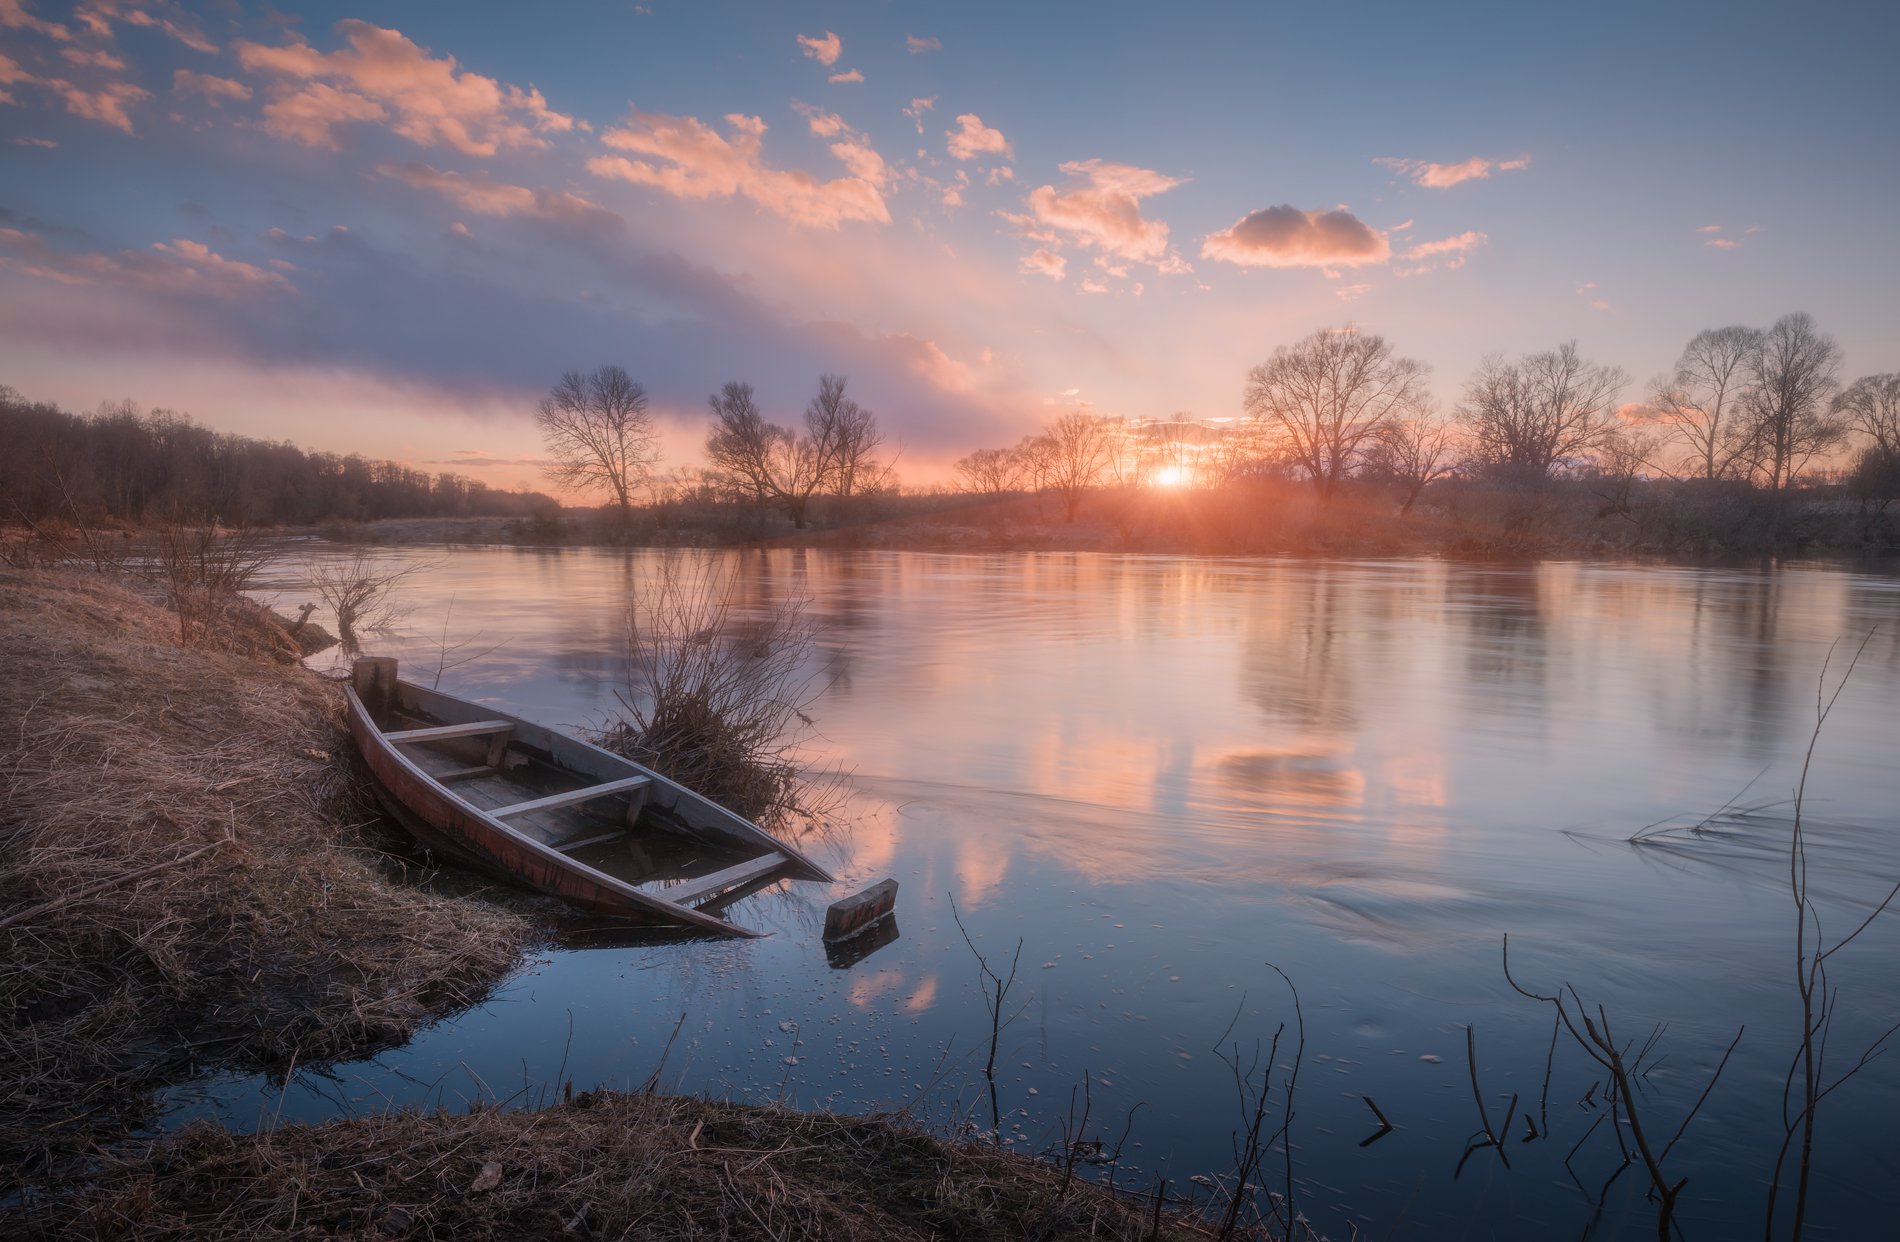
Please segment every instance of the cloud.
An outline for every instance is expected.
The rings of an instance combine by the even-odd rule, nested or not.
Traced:
[[[946,131],[948,153],[958,160],[967,161],[986,154],[1000,155],[1005,158],[1013,158],[1012,146],[1000,131],[986,126],[976,114],[961,114],[957,116],[958,130]]]
[[[245,101],[252,97],[251,89],[238,81],[193,72],[182,68],[175,71],[173,77],[173,92],[179,94],[200,94],[215,106],[226,100]]]
[[[941,41],[936,36],[921,37],[913,35],[907,35],[906,40],[907,51],[911,54],[919,54],[932,51],[939,51],[942,47]]]
[[[1718,224],[1710,224],[1708,225],[1700,226],[1695,230],[1697,233],[1708,234],[1718,233],[1722,231],[1722,226]]]
[[[89,50],[73,47],[62,48],[60,55],[69,62],[80,66],[104,69],[110,71],[124,71],[127,67],[127,62],[121,57],[103,49]]]
[[[1343,206],[1327,211],[1303,211],[1289,205],[1278,205],[1253,212],[1225,230],[1208,235],[1203,241],[1201,256],[1243,266],[1340,268],[1385,262],[1391,254],[1387,238],[1361,221]]]
[[[936,96],[927,98],[913,98],[908,106],[902,110],[903,114],[914,121],[918,135],[924,133],[923,114],[935,106]]]
[[[1056,281],[1064,280],[1067,261],[1064,257],[1045,248],[1040,248],[1022,259],[1022,271],[1044,275]]]
[[[538,90],[506,86],[473,72],[459,72],[453,56],[434,58],[401,33],[349,18],[336,25],[348,44],[348,49],[321,54],[301,39],[275,48],[240,39],[234,45],[240,64],[249,71],[284,79],[272,86],[272,102],[264,111],[266,131],[316,147],[339,148],[336,127],[349,122],[386,121],[395,133],[422,147],[444,145],[470,156],[491,156],[502,150],[546,148],[542,134],[570,132],[577,125],[572,117],[553,111]]]
[[[53,249],[36,233],[0,227],[0,265],[13,266],[32,275],[69,285],[103,284],[165,294],[201,295],[219,298],[239,298],[295,291],[287,279],[278,273],[237,260],[228,259],[198,242],[185,239],[156,243],[148,251],[92,252],[66,252]]]
[[[767,127],[760,118],[733,113],[725,118],[731,137],[723,137],[696,118],[631,110],[622,126],[603,132],[602,143],[616,150],[651,157],[651,161],[611,155],[589,159],[587,169],[599,177],[652,186],[684,199],[742,197],[801,226],[835,229],[848,220],[888,223],[890,216],[877,184],[862,174],[870,165],[855,143],[847,167],[858,164],[853,176],[822,182],[804,171],[769,168],[762,161],[762,138]]]
[[[842,47],[841,39],[834,33],[828,31],[822,38],[800,34],[796,36],[797,43],[803,48],[806,56],[826,66],[834,65],[841,55]]]
[[[141,5],[135,0],[86,0],[75,10],[74,17],[93,34],[108,39],[112,34],[112,22],[117,21],[139,28],[156,29],[192,49],[207,54],[216,54],[219,49],[178,6],[158,0]],[[176,13],[181,20],[175,20],[164,11]]]
[[[33,147],[47,149],[55,149],[59,146],[55,140],[37,137],[17,137],[11,140],[14,145]]]
[[[1514,171],[1526,168],[1532,163],[1528,156],[1498,161],[1475,157],[1456,164],[1442,164],[1418,160],[1389,157],[1377,157],[1372,161],[1408,177],[1417,184],[1426,188],[1447,189],[1467,181],[1487,179],[1495,172]]]
[[[829,76],[828,82],[836,84],[861,83],[865,80],[861,71],[854,69],[849,71],[835,73]]]
[[[25,0],[0,0],[0,28],[31,30],[61,42],[71,40],[71,31],[64,25],[39,18],[32,14]]]
[[[1167,252],[1168,225],[1141,217],[1140,199],[1168,191],[1184,182],[1155,171],[1093,159],[1060,164],[1061,172],[1087,183],[1062,193],[1048,184],[1034,190],[1027,200],[1036,222],[1085,246],[1093,246],[1128,259],[1158,262]]]
[[[129,110],[132,105],[150,98],[150,93],[128,82],[110,83],[96,90],[87,90],[62,79],[48,79],[41,83],[61,97],[70,113],[111,126],[129,134],[134,132]]]
[[[1613,310],[1612,304],[1601,297],[1593,296],[1598,287],[1595,281],[1586,281],[1576,287],[1575,292],[1579,297],[1583,298],[1591,309],[1601,312],[1609,312]]]
[[[380,176],[401,181],[413,187],[438,193],[477,214],[501,217],[526,216],[598,231],[615,231],[625,226],[623,218],[582,196],[562,191],[521,186],[435,168],[425,163],[411,162],[402,164],[382,164],[376,170]]]
[[[1740,247],[1740,243],[1734,240],[1720,237],[1710,237],[1704,243],[1705,247],[1723,250],[1732,250]]]

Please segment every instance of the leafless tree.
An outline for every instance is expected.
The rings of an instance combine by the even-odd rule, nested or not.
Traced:
[[[710,475],[716,487],[728,494],[748,501],[756,508],[762,532],[766,505],[776,498],[775,460],[789,432],[766,421],[758,407],[749,384],[729,382],[707,399],[715,421],[705,443]]]
[[[1745,421],[1737,415],[1746,400],[1751,360],[1760,348],[1762,332],[1743,324],[1701,331],[1688,343],[1671,373],[1651,382],[1650,404],[1656,421],[1686,447],[1691,473],[1708,480],[1730,475],[1745,446]]]
[[[875,485],[886,470],[876,459],[876,452],[883,442],[873,413],[845,395],[846,378],[835,374],[820,377],[820,388],[807,410],[806,418],[809,434],[815,443],[825,447],[823,457],[829,461],[831,473],[823,486],[840,500],[848,500],[868,485]]]
[[[1834,400],[1832,410],[1837,417],[1844,419],[1851,429],[1869,437],[1876,452],[1888,462],[1900,463],[1900,372],[1861,377],[1843,391]]]
[[[1742,407],[1746,425],[1746,454],[1755,474],[1772,492],[1784,489],[1811,459],[1836,447],[1845,436],[1845,423],[1830,411],[1828,401],[1838,385],[1839,348],[1834,339],[1820,332],[1809,314],[1798,312],[1785,315],[1761,335],[1760,345],[1749,357],[1749,388]]]
[[[1047,444],[1046,484],[1058,492],[1063,502],[1065,522],[1074,522],[1083,493],[1099,483],[1109,463],[1115,429],[1112,421],[1080,411],[1064,415],[1050,424],[1043,438]]]
[[[1008,451],[1016,464],[1019,483],[1027,485],[1032,491],[1041,492],[1047,485],[1053,468],[1054,444],[1045,432],[1025,436]]]
[[[1322,500],[1330,499],[1340,480],[1355,467],[1389,421],[1408,414],[1421,399],[1427,366],[1412,359],[1395,358],[1385,338],[1350,328],[1321,330],[1293,345],[1279,347],[1268,362],[1250,369],[1244,401],[1247,414],[1274,427],[1290,459],[1316,483]]]
[[[1368,469],[1389,479],[1400,487],[1403,497],[1399,515],[1407,515],[1426,486],[1453,473],[1456,462],[1458,439],[1455,428],[1421,409],[1417,417],[1388,420],[1376,441],[1366,452]]]
[[[1014,490],[1020,483],[1024,464],[1014,450],[985,448],[977,450],[954,463],[953,469],[970,492],[998,495]]]
[[[537,408],[536,419],[552,461],[545,471],[558,486],[579,490],[605,490],[618,506],[623,521],[630,516],[634,493],[646,483],[652,465],[658,461],[658,441],[644,390],[620,366],[604,365],[589,373],[567,371]]]
[[[1599,447],[1614,427],[1612,417],[1617,395],[1629,377],[1618,367],[1590,363],[1581,357],[1573,340],[1551,351],[1529,354],[1512,363],[1499,355],[1487,356],[1469,383],[1457,415],[1470,437],[1475,461],[1534,479],[1548,478],[1554,469]]]

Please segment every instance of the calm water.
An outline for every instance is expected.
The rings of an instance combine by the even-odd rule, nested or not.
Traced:
[[[824,626],[811,757],[851,770],[849,822],[815,849],[840,878],[742,902],[736,917],[774,934],[759,941],[540,954],[482,1008],[432,1027],[404,1049],[281,1084],[234,1078],[177,1094],[175,1117],[212,1112],[236,1124],[540,1091],[546,1083],[638,1085],[664,1061],[664,1080],[682,1089],[850,1111],[911,1105],[930,1118],[990,1117],[979,1087],[989,1032],[976,961],[952,922],[951,898],[978,947],[999,965],[1023,946],[999,1063],[1004,1138],[1030,1151],[1057,1143],[1075,1088],[1088,1076],[1091,1137],[1126,1141],[1122,1176],[1139,1184],[1231,1170],[1237,1093],[1216,1041],[1248,1058],[1285,1022],[1275,1092],[1292,1064],[1293,1000],[1269,962],[1297,984],[1307,1031],[1292,1128],[1298,1207],[1332,1236],[1504,1238],[1581,1235],[1619,1158],[1607,1124],[1564,1159],[1601,1112],[1595,1067],[1562,1040],[1543,1105],[1550,1013],[1510,991],[1499,964],[1506,933],[1519,981],[1548,992],[1568,982],[1638,1046],[1665,1023],[1641,1100],[1647,1126],[1667,1139],[1740,1026],[1746,1035],[1709,1103],[1669,1158],[1690,1238],[1755,1235],[1776,1141],[1779,1083],[1796,1031],[1785,807],[1661,848],[1625,844],[1645,824],[1700,819],[1749,785],[1748,804],[1789,797],[1814,720],[1816,683],[1830,648],[1876,631],[1821,740],[1810,782],[1813,884],[1836,935],[1900,877],[1900,582],[1835,570],[1717,571],[1569,564],[1500,568],[1413,561],[1328,563],[1048,554],[979,556],[785,551],[732,557],[748,605],[803,595]],[[432,563],[409,582],[407,629],[377,644],[427,680],[442,635],[494,651],[443,676],[444,688],[553,724],[596,724],[615,704],[626,599],[654,574],[659,553],[462,549],[385,554]],[[1831,1097],[1823,1111],[1816,1236],[1889,1237],[1900,1202],[1900,1153],[1890,1141],[1900,1058],[1885,1059]],[[1900,911],[1833,960],[1842,1001],[1830,1062],[1841,1069],[1900,1014]],[[845,970],[828,967],[817,935],[826,903],[886,875],[900,880],[899,939]],[[1452,1175],[1478,1120],[1465,1060],[1469,1025],[1493,1122],[1520,1096],[1505,1165],[1489,1150]],[[1612,1184],[1590,1237],[1655,1236],[1639,1165]],[[1361,1097],[1373,1097],[1399,1129],[1361,1149],[1377,1124]],[[1527,1110],[1551,1139],[1521,1143]]]

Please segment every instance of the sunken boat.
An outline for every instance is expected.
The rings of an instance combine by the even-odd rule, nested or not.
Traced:
[[[727,908],[742,898],[785,879],[831,881],[830,874],[794,847],[733,812],[642,765],[592,744],[488,707],[399,679],[395,659],[374,657],[356,660],[346,692],[350,728],[384,802],[427,848],[501,878],[553,895],[586,914],[730,937],[759,935],[725,917]]]

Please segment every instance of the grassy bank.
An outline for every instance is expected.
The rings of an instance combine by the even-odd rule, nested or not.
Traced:
[[[671,1096],[599,1092],[539,1111],[377,1116],[239,1137],[209,1125],[189,1128],[170,1140],[105,1162],[89,1192],[41,1205],[21,1221],[31,1235],[142,1238],[375,1237],[733,1239],[810,1239],[814,1242],[896,1242],[901,1239],[1184,1239],[1213,1237],[1214,1231],[1136,1195],[1117,1195],[1056,1164],[972,1145],[950,1143],[885,1120],[820,1115]]]
[[[270,1070],[357,1054],[398,1042],[438,1014],[473,1003],[512,968],[531,929],[523,918],[495,905],[434,895],[396,881],[368,835],[377,817],[342,730],[337,688],[275,654],[280,646],[226,625],[203,630],[191,646],[178,643],[179,619],[125,580],[79,571],[0,571],[0,1012],[0,1185],[41,1176],[62,1157],[146,1118],[152,1088],[201,1070],[229,1066]]]

